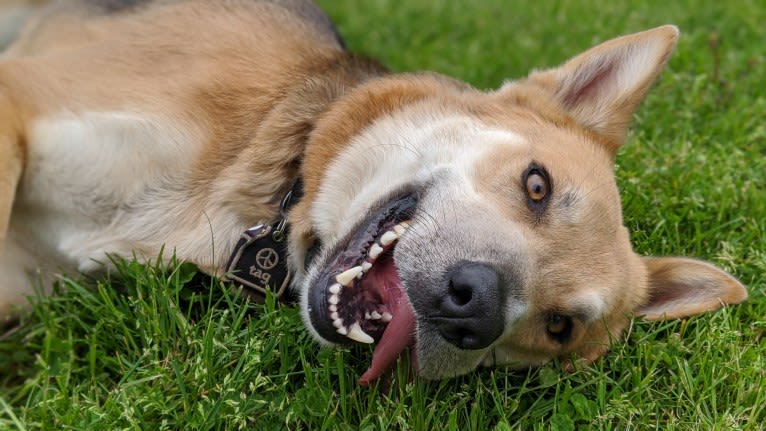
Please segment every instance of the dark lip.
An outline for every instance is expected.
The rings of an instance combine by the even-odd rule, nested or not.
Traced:
[[[370,241],[374,238],[384,224],[391,221],[395,223],[411,219],[419,202],[419,196],[417,192],[405,190],[394,194],[371,208],[367,216],[352,229],[350,234],[336,246],[328,259],[322,263],[324,267],[309,288],[308,296],[309,318],[313,327],[321,337],[330,342],[338,344],[352,344],[351,340],[337,333],[330,320],[327,311],[327,305],[328,289],[331,284],[338,268],[351,266],[362,256],[370,245]]]

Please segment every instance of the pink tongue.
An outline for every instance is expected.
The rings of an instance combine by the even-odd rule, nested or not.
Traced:
[[[393,318],[385,330],[381,339],[377,344],[374,351],[371,366],[359,379],[359,384],[363,386],[367,386],[386,372],[391,368],[402,353],[407,347],[414,344],[415,340],[415,316],[407,300],[401,298],[393,312]]]

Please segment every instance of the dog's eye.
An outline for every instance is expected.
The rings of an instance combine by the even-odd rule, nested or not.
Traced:
[[[546,330],[549,336],[556,341],[563,344],[570,338],[572,331],[573,323],[570,317],[557,314],[552,314],[547,319],[547,323]]]
[[[530,169],[526,175],[525,184],[527,195],[532,202],[537,203],[542,203],[548,195],[550,186],[546,176],[540,171],[536,169]]]

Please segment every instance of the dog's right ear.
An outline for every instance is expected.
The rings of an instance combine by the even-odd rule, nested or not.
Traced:
[[[675,26],[667,25],[647,31],[617,38],[598,45],[571,59],[558,68],[530,74],[530,81],[545,88],[575,121],[605,138],[606,143],[614,153],[624,141],[627,127],[633,113],[668,60],[677,42],[679,31]]]
[[[642,259],[647,269],[649,285],[648,300],[634,311],[636,315],[642,316],[647,320],[656,320],[680,318],[718,309],[726,304],[737,304],[747,299],[748,293],[744,286],[732,276],[709,263],[694,259],[675,257],[646,257]]]

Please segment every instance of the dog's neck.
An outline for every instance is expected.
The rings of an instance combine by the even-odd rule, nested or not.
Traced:
[[[302,165],[311,137],[321,117],[332,111],[335,102],[364,84],[387,73],[383,67],[371,60],[342,53],[333,61],[320,67],[307,67],[303,74],[296,77],[297,83],[284,91],[284,95],[269,112],[262,114],[262,120],[257,125],[253,144],[247,149],[260,152],[257,156],[240,158],[235,164],[247,164],[245,168],[237,168],[237,172],[262,173],[266,170],[275,173],[266,176],[274,185],[277,177],[282,182],[271,200],[269,222],[256,224],[242,234],[231,253],[223,275],[240,284],[256,299],[263,299],[267,290],[272,292],[280,301],[291,302],[295,299],[288,287],[292,273],[300,272],[302,268],[288,265],[288,236],[291,229],[288,222],[289,212],[303,196],[305,172]],[[251,181],[233,183],[228,200],[236,205],[242,205],[237,210],[245,220],[252,216],[252,203],[261,200],[258,196],[251,196],[259,179],[253,177]],[[266,266],[258,261],[268,255],[275,259]],[[309,178],[318,178],[316,174],[309,172]]]
[[[241,147],[226,151],[238,158],[225,161],[231,166],[225,172],[248,173],[248,178],[226,179],[222,174],[219,182],[223,187],[221,199],[230,205],[242,219],[254,224],[276,217],[280,201],[299,176],[303,176],[308,187],[317,173],[306,173],[303,162],[314,132],[322,118],[332,111],[336,102],[362,84],[387,73],[382,67],[373,62],[341,52],[331,60],[326,59],[303,65],[279,88],[273,91],[271,95],[253,94],[238,90],[238,97],[248,99],[239,103],[219,107],[234,110],[225,116],[236,122],[221,125],[227,138],[236,134],[230,130],[241,131],[245,134],[234,146]],[[263,105],[259,98],[276,98],[263,110],[259,110]],[[219,166],[210,171],[222,171]],[[258,204],[259,208],[254,208],[254,203]]]

